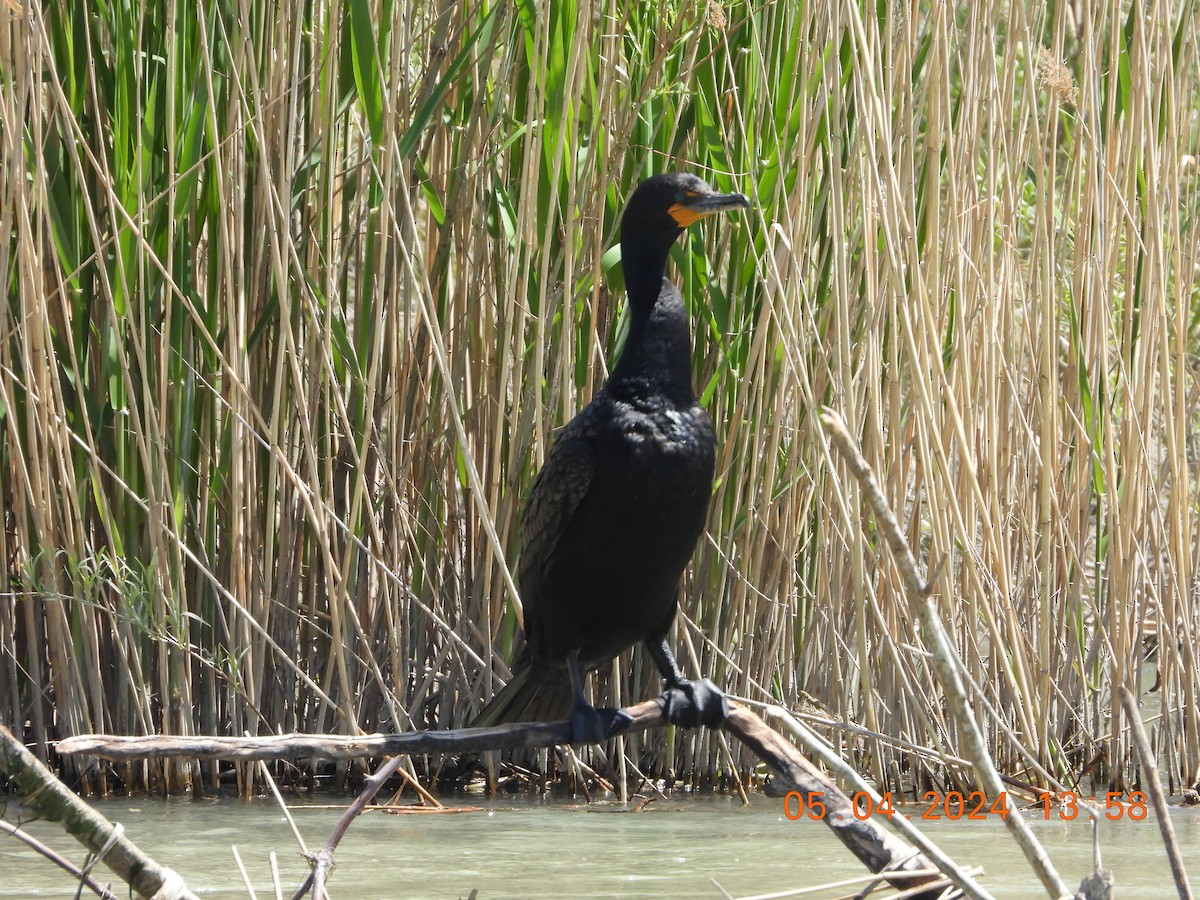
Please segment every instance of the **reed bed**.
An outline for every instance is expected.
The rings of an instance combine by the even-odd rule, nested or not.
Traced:
[[[1115,690],[1125,685],[1140,695],[1172,790],[1200,777],[1197,640],[1200,215],[1200,21],[1195,2],[864,4],[354,0],[182,2],[11,0],[0,6],[0,267],[8,290],[0,311],[0,715],[45,757],[49,741],[72,734],[343,732],[463,726],[505,678],[520,615],[512,578],[521,496],[560,426],[602,383],[620,340],[622,298],[615,232],[627,193],[646,174],[682,167],[755,198],[750,214],[693,228],[674,255],[694,321],[696,384],[724,442],[709,526],[681,595],[680,662],[745,697],[818,714],[845,752],[887,789],[963,784],[970,776],[942,759],[958,747],[895,567],[816,414],[825,405],[848,422],[923,563],[940,572],[936,591],[1001,771],[1036,784],[1082,775],[1129,786],[1137,779]],[[619,740],[608,761],[704,783],[750,768],[709,733]],[[202,773],[184,765],[70,773],[92,791],[143,783],[174,791]],[[653,692],[657,680],[639,650],[598,679],[598,700],[625,704]]]

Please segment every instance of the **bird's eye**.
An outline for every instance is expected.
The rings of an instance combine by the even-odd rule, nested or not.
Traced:
[[[685,202],[687,198],[687,194],[681,190],[676,192],[675,197],[675,201],[681,204]]]

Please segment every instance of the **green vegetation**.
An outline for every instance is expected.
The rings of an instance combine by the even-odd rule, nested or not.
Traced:
[[[628,190],[645,174],[682,167],[756,199],[750,214],[696,228],[674,255],[695,320],[697,383],[724,441],[709,528],[682,596],[681,663],[752,700],[784,703],[877,733],[831,731],[881,783],[954,784],[970,776],[914,744],[955,756],[956,743],[892,561],[814,413],[825,404],[846,418],[925,563],[942,567],[937,592],[1001,769],[1034,782],[1025,753],[1068,782],[1103,752],[1102,779],[1132,775],[1114,687],[1153,683],[1141,660],[1152,642],[1160,685],[1145,700],[1173,788],[1200,775],[1197,451],[1200,439],[1200,176],[1200,16],[1193,1],[1144,7],[968,3],[909,14],[905,4],[521,2],[153,3],[142,0],[11,0],[0,8],[0,472],[0,715],[40,749],[65,734],[395,730],[463,725],[504,677],[518,615],[510,580],[520,499],[554,433],[601,383],[621,332],[615,229]],[[716,736],[679,733],[620,740],[615,750],[651,773],[670,767],[697,781],[731,769]],[[640,657],[619,662],[598,700],[616,704],[647,696],[658,684]],[[123,770],[121,780],[181,788],[192,768]]]

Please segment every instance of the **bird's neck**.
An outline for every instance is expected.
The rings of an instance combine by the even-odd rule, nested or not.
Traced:
[[[659,396],[680,407],[688,406],[695,401],[691,371],[691,339],[686,307],[677,288],[664,277],[667,246],[657,258],[641,259],[623,254],[629,310],[629,329],[622,353],[608,380],[608,392],[618,394],[626,392],[639,397]]]

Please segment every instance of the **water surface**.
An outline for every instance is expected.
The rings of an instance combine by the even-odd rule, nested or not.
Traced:
[[[394,815],[370,812],[354,822],[339,847],[330,888],[333,898],[459,898],[478,888],[480,898],[595,898],[720,897],[713,880],[736,897],[822,884],[866,873],[821,822],[788,820],[781,801],[757,795],[746,808],[734,798],[682,796],[652,803],[641,812],[628,812],[617,804],[513,799],[481,803],[482,811],[447,814]],[[259,897],[272,898],[269,853],[276,852],[286,897],[308,873],[291,830],[273,801],[138,799],[95,802],[95,807],[110,820],[122,822],[129,837],[156,860],[181,872],[191,889],[204,898],[248,898],[230,849],[236,845]],[[998,818],[987,821],[918,823],[959,864],[984,866],[983,882],[998,899],[1046,896]],[[1115,873],[1121,899],[1173,897],[1174,890],[1153,816],[1142,822],[1105,823],[1101,843],[1105,865]],[[0,898],[71,897],[76,893],[65,874],[10,837],[0,835]],[[1092,850],[1088,825],[1034,820],[1030,824],[1072,890],[1090,868]],[[1176,809],[1172,817],[1192,880],[1200,879],[1200,809]],[[309,848],[322,846],[341,813],[300,802],[292,813]],[[53,823],[30,822],[27,830],[82,865],[86,853]],[[4,818],[15,822],[18,812],[10,808]],[[916,821],[922,810],[907,808]]]

